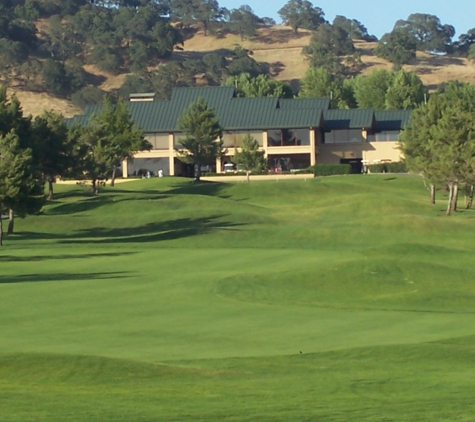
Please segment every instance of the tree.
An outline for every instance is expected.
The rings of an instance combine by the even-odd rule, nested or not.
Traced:
[[[333,27],[339,27],[349,34],[351,39],[359,39],[371,42],[372,41],[377,41],[375,36],[369,34],[367,29],[362,23],[355,19],[349,19],[344,16],[338,15],[334,19],[332,23]]]
[[[455,52],[459,55],[463,56],[467,56],[468,55],[470,50],[475,43],[475,28],[471,28],[473,29],[468,30],[466,34],[460,34],[458,42],[454,43],[454,52]]]
[[[390,33],[384,34],[373,53],[377,56],[386,59],[398,66],[409,63],[415,59],[417,45],[415,37],[407,31],[396,29]]]
[[[473,45],[471,45],[468,51],[468,55],[467,56],[470,61],[475,61],[475,44]]]
[[[355,78],[354,89],[356,102],[360,108],[373,108],[377,110],[406,109],[411,109],[415,108],[425,100],[426,94],[426,90],[421,80],[416,74],[402,70],[393,73],[383,69],[374,71],[368,76],[361,75]]]
[[[240,35],[242,41],[246,38],[251,38],[257,35],[257,27],[263,21],[256,15],[255,15],[251,7],[247,5],[242,5],[237,9],[233,9],[229,12],[228,21],[228,26],[231,31]]]
[[[30,149],[21,149],[18,135],[13,130],[4,136],[0,136],[0,215],[8,212],[10,217],[10,221],[8,229],[9,234],[13,232],[13,216],[15,212],[22,216],[36,211],[41,208],[43,196],[42,191],[42,186],[34,176],[31,170],[32,157]],[[0,219],[0,246],[2,246],[4,233],[1,216]]]
[[[223,10],[219,6],[217,0],[193,0],[193,18],[197,21],[201,23],[205,36],[207,36],[211,25],[216,22],[220,20],[223,16]]]
[[[400,142],[401,148],[410,169],[419,172],[433,185],[439,183],[448,187],[449,195],[446,214],[449,215],[457,209],[458,188],[461,183],[474,184],[475,172],[475,87],[467,84],[458,88],[454,87],[442,94],[433,94],[428,103],[423,105],[414,111],[411,120],[411,125],[403,131]]]
[[[249,55],[249,51],[239,46],[231,52],[230,62],[228,65],[228,73],[231,75],[239,75],[243,73],[248,73],[254,77],[260,74],[264,73],[262,66],[254,59]]]
[[[70,92],[70,80],[67,73],[65,65],[61,62],[52,60],[53,59],[47,59],[44,63],[43,69],[43,73],[44,85],[47,90],[52,93],[58,95],[64,95]]]
[[[421,51],[446,53],[451,51],[452,45],[452,39],[455,34],[455,28],[450,25],[445,25],[441,24],[440,20],[437,16],[428,14],[416,13],[410,15],[407,20],[401,20],[397,21],[394,27],[395,30],[402,30],[413,36],[416,40],[417,46],[417,50]]]
[[[178,158],[185,163],[195,165],[195,179],[199,182],[201,175],[201,166],[213,162],[223,154],[222,129],[216,116],[214,110],[209,108],[206,102],[203,98],[199,98],[196,102],[191,104],[178,119],[178,129],[183,132],[185,138],[180,140],[182,148],[178,150]]]
[[[356,108],[356,102],[354,98],[353,85],[353,79],[345,79],[341,81],[336,78],[324,68],[318,68],[310,67],[300,81],[300,87],[299,98],[316,98],[329,97],[331,100],[332,108],[348,109],[348,108]]]
[[[344,29],[328,24],[322,24],[315,32],[312,36],[309,45],[303,48],[302,53],[307,56],[307,59],[311,67],[321,67],[325,69],[333,75],[342,77],[347,70],[342,61],[341,56],[345,56],[355,54],[355,50],[354,45],[349,35]]]
[[[250,180],[250,173],[253,171],[260,171],[264,170],[267,166],[266,160],[264,156],[264,151],[260,151],[258,142],[251,135],[247,134],[242,141],[242,145],[241,150],[236,151],[235,155],[232,161],[238,166],[245,170],[247,182],[251,181]]]
[[[258,75],[257,77],[253,77],[248,73],[244,73],[240,75],[228,78],[223,85],[228,86],[234,86],[236,89],[238,97],[270,97],[289,98],[293,98],[293,92],[291,86],[286,82],[271,79],[266,75]]]
[[[385,106],[387,110],[408,109],[415,109],[419,104],[423,103],[427,95],[427,91],[418,75],[412,72],[408,72],[404,70],[399,71],[394,73],[391,83],[386,93]]]
[[[111,186],[115,185],[116,169],[123,160],[132,157],[133,153],[151,148],[151,146],[144,138],[143,132],[137,128],[132,119],[124,101],[120,98],[115,106],[106,97],[103,107],[99,113],[93,116],[88,125],[83,128],[73,127],[71,136],[80,146],[79,150],[80,164],[76,170],[91,180],[94,195],[98,194],[97,181],[112,178]]]
[[[72,146],[68,141],[68,129],[62,115],[49,111],[45,111],[42,115],[35,118],[32,123],[32,128],[31,145],[33,161],[36,171],[41,174],[43,182],[48,183],[48,199],[52,201],[54,193],[53,184],[58,176],[64,176],[74,165],[73,161]]]
[[[319,26],[325,22],[323,10],[318,7],[314,7],[312,3],[306,0],[290,0],[277,12],[281,18],[283,23],[291,27],[295,33],[298,33],[298,29],[316,30]]]

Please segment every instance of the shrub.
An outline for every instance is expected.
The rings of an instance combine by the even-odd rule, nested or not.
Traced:
[[[88,105],[93,104],[102,104],[105,93],[104,91],[96,87],[92,86],[87,86],[77,91],[71,96],[71,100],[73,104],[83,109]]]
[[[316,165],[309,167],[310,171],[314,174],[315,177],[321,176],[340,175],[351,174],[351,165],[347,164],[319,164],[321,165]]]
[[[406,163],[403,161],[399,162],[389,163],[374,164],[368,166],[370,172],[373,173],[403,173],[407,172]]]

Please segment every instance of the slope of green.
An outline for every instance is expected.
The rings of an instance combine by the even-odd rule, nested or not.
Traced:
[[[196,184],[173,178],[142,180],[104,189],[98,197],[91,197],[84,187],[58,186],[58,198],[46,207],[43,214],[17,221],[16,234],[7,238],[0,254],[0,421],[44,421],[319,420],[407,420],[414,421],[471,420],[474,411],[475,285],[473,226],[474,212],[464,210],[449,218],[443,215],[444,204],[429,206],[423,184],[418,178],[377,175],[337,177],[304,181]]]

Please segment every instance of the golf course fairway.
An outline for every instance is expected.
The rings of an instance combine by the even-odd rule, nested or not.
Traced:
[[[154,178],[104,188],[94,197],[87,186],[57,185],[55,200],[48,202],[40,215],[15,220],[15,234],[6,237],[0,252],[0,422],[125,421],[474,421],[475,408],[475,211],[465,209],[460,195],[459,212],[444,216],[446,193],[439,190],[437,204],[433,205],[420,177],[383,174],[242,183],[193,182],[178,178]]]

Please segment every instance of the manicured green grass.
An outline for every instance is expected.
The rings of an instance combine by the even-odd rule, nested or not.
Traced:
[[[84,187],[58,186],[57,199],[46,207],[42,215],[17,221],[17,234],[7,238],[0,254],[0,421],[249,421],[434,421],[473,420],[475,381],[475,325],[474,212],[466,209],[447,219],[442,200],[433,208],[420,178],[376,175],[334,177],[314,180],[194,184],[187,180],[170,178],[142,180],[104,189],[98,197],[91,197]]]

